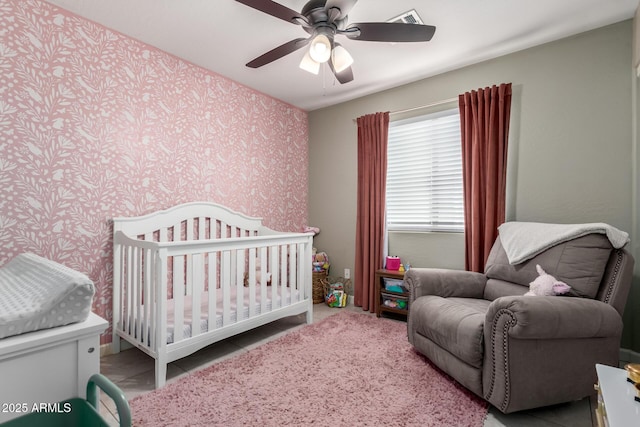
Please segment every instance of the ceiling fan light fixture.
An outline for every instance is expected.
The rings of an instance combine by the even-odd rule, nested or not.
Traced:
[[[331,55],[331,43],[329,39],[325,34],[319,34],[312,40],[309,52],[311,58],[318,63],[322,63],[326,62],[330,59]]]
[[[321,64],[317,62],[312,59],[309,51],[307,51],[301,61],[299,65],[300,68],[306,71],[316,75],[319,73],[320,65]]]
[[[345,48],[340,45],[336,45],[332,52],[332,62],[335,72],[339,73],[343,71],[352,65],[354,61],[352,56],[348,52]]]
[[[353,81],[353,73],[351,65],[354,61],[350,54],[334,40],[339,36],[361,41],[396,43],[401,42],[425,42],[431,40],[436,30],[435,26],[423,24],[415,9],[395,18],[390,22],[372,22],[348,23],[349,13],[358,0],[307,0],[300,13],[273,0],[236,0],[236,1],[263,13],[301,27],[309,35],[304,38],[297,38],[278,46],[263,54],[246,64],[249,68],[258,68],[275,61],[298,50],[306,47],[305,55],[299,65],[303,69],[317,75],[322,65],[330,60],[329,67],[339,83],[344,84]]]

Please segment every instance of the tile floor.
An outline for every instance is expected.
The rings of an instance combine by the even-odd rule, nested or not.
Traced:
[[[172,363],[168,367],[168,382],[175,381],[191,372],[232,357],[304,326],[305,318],[301,315],[280,320],[209,346],[196,353]],[[505,415],[495,409],[491,408],[485,422],[485,427],[544,427],[591,427],[596,425],[592,417],[591,403],[589,399],[540,409]],[[101,372],[118,385],[129,399],[152,390],[154,386],[154,360],[137,349],[130,349],[114,355],[108,355],[101,358]],[[115,406],[108,396],[101,392],[101,413],[111,426],[118,426]],[[340,309],[330,308],[323,304],[315,304],[314,309],[314,321],[319,321],[335,313]],[[360,308],[349,306],[342,310],[352,310],[363,313]]]

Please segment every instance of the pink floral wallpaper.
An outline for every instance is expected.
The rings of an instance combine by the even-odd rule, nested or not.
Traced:
[[[112,293],[112,246],[110,217],[138,215],[190,201],[203,200],[216,202],[250,215],[264,217],[266,226],[285,231],[299,231],[307,222],[308,126],[305,112],[39,0],[0,0],[0,267],[21,252],[34,252],[86,273],[97,285],[93,311],[110,321]],[[103,343],[110,341],[109,331],[102,338]]]

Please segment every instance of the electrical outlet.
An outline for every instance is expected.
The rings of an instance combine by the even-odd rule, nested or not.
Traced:
[[[350,270],[349,268],[345,268],[344,271],[344,278],[346,279],[350,279],[351,275]]]

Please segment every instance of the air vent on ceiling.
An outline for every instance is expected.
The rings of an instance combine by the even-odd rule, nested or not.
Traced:
[[[415,9],[413,9],[400,15],[387,21],[388,22],[394,23],[417,24],[424,24],[422,20],[419,16]]]

